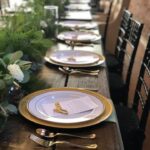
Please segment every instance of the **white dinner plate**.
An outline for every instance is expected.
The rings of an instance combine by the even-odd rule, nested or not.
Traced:
[[[105,97],[100,94],[96,92],[88,91],[90,90],[85,90],[78,88],[49,88],[51,89],[46,89],[38,91],[37,91],[26,96],[20,101],[18,109],[19,109],[20,114],[28,120],[33,122],[37,124],[49,127],[51,127],[63,129],[74,129],[86,127],[92,126],[100,123],[105,120],[111,115],[113,111],[113,107],[112,102]],[[39,116],[43,118],[41,119],[37,117],[36,118],[37,114],[35,114],[35,116],[30,113],[28,109],[28,105],[34,98],[44,94],[45,93],[53,92],[54,91],[73,91],[87,94],[88,96],[92,96],[96,98],[97,100],[101,101],[104,107],[104,112],[100,115],[94,119],[91,118],[91,120],[83,122],[75,123],[57,123],[49,121],[46,120],[42,114],[38,111],[38,115],[41,115]],[[34,106],[33,108],[30,109],[35,109],[37,113],[37,108],[36,110]],[[81,95],[83,94],[78,94]],[[38,104],[37,102],[36,104]],[[83,116],[85,116],[84,114]]]
[[[55,90],[57,91],[51,91],[38,95],[33,98],[28,102],[27,107],[28,111],[34,116],[42,120],[43,120],[56,123],[62,123],[66,124],[73,123],[79,123],[84,122],[95,119],[96,118],[102,114],[104,112],[105,108],[104,104],[101,101],[101,100],[94,96],[89,94],[78,91],[72,90],[73,91],[69,90],[59,91]],[[44,105],[48,105],[49,104],[57,102],[55,101],[63,102],[69,100],[73,100],[78,99],[84,97],[88,97],[94,103],[98,106],[97,107],[91,110],[86,111],[74,114],[68,115],[70,114],[66,115],[61,114],[57,116],[51,116],[47,114]],[[47,108],[50,109],[54,109],[52,108]],[[87,99],[87,103],[88,105],[88,101]]]
[[[96,22],[92,22],[80,21],[62,21],[58,23],[60,25],[64,27],[73,28],[79,28],[82,29],[80,28],[85,29],[89,29],[96,28],[97,27],[97,23]]]
[[[50,59],[53,61],[57,63],[59,63],[73,66],[84,65],[92,64],[98,62],[101,58],[101,56],[96,53],[88,51],[71,51],[65,50],[63,51],[56,51],[52,53],[51,52]]]
[[[101,39],[101,36],[92,32],[77,31],[68,31],[64,32],[61,32],[61,33],[57,35],[57,38],[60,40],[70,41],[79,42],[93,42],[98,40]]]
[[[91,7],[87,4],[68,4],[70,5],[66,5],[65,8],[71,10],[91,10]]]
[[[89,67],[96,67],[101,65],[105,62],[105,58],[102,56],[103,59],[97,62],[92,64],[82,65],[74,66],[76,65],[70,65],[59,63],[52,61],[49,57],[45,56],[44,58],[45,62],[49,63],[53,65],[61,66],[65,67],[63,66],[72,67],[84,68]]]

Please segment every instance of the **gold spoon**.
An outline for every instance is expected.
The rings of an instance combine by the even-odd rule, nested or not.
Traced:
[[[86,136],[74,135],[75,134],[61,133],[57,133],[49,132],[48,130],[40,128],[38,128],[37,130],[36,128],[36,133],[40,135],[41,136],[48,138],[53,138],[57,136],[67,136],[79,138],[88,139],[95,139],[96,138],[96,134],[90,134]]]

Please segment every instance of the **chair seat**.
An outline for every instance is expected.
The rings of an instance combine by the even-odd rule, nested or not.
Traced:
[[[116,57],[115,56],[115,55],[107,53],[106,56],[105,54],[107,66],[109,71],[113,72],[117,72],[118,69],[119,71],[120,65],[120,64]]]
[[[143,139],[144,141],[145,136],[143,131],[139,129],[139,120],[136,114],[133,110],[133,109],[123,106],[117,105],[115,106],[118,120],[123,141],[125,149],[126,150],[131,150],[135,149],[137,150],[141,150],[142,144]]]
[[[120,75],[119,74],[110,72],[109,75],[109,80],[110,94],[112,99],[115,104],[123,103],[126,104],[126,99],[127,91],[126,86],[123,81]]]

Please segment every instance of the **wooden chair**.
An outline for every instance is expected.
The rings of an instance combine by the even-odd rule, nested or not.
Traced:
[[[130,18],[130,22],[129,29],[126,40],[126,44],[125,49],[122,50],[121,57],[124,57],[123,62],[120,63],[124,65],[120,65],[123,67],[120,67],[121,73],[121,75],[116,73],[110,73],[109,71],[109,81],[111,97],[115,104],[122,102],[121,103],[127,104],[126,99],[126,98],[129,87],[131,75],[137,49],[139,42],[141,34],[143,28],[143,24],[139,22],[132,18]]]
[[[114,43],[116,43],[116,39],[118,34],[118,29],[120,22],[121,17],[124,9],[128,8],[130,0],[100,0],[100,8],[104,10],[104,12],[102,13],[96,13],[96,15],[93,15],[93,20],[97,22],[99,26],[100,32],[103,38],[104,42],[104,49],[109,50],[110,53],[114,48]],[[113,34],[112,32],[113,30]]]
[[[119,18],[120,20],[120,14],[124,7],[126,7],[126,5],[124,5],[124,1],[126,0],[101,0],[100,3],[100,8],[103,9],[104,12],[102,13],[96,13],[96,15],[93,15],[93,20],[97,22],[99,26],[100,31],[103,38],[104,48],[105,50],[106,41],[108,32],[108,28],[115,22],[115,26],[117,21],[117,25],[118,23]],[[116,32],[113,28],[114,32],[115,34]]]
[[[104,46],[105,44],[105,43],[107,32],[109,22],[111,13],[113,12],[111,12],[112,10],[113,3],[114,1],[113,0],[109,0],[109,7],[107,11],[108,11],[108,14],[106,18],[106,24],[104,29],[103,42]]]
[[[147,122],[149,110],[150,110],[150,65],[150,35],[149,38],[147,46],[143,60],[141,66],[140,72],[139,74],[133,102],[132,108],[130,108],[123,106],[116,106],[116,110],[117,114],[123,141],[125,149],[126,150],[142,150],[142,147],[145,136],[145,134],[144,134]]]
[[[127,10],[124,10],[123,13],[121,20],[121,23],[119,29],[117,40],[115,51],[115,54],[113,54],[105,52],[106,53],[105,57],[106,57],[107,66],[109,71],[115,72],[119,72],[121,70],[119,69],[122,65],[124,56],[124,50],[126,46],[126,41],[129,29],[130,21],[130,19],[132,16],[131,12]]]
[[[118,27],[119,29],[121,19],[124,9],[127,9],[129,5],[130,1],[131,0],[114,0],[112,7],[112,9],[108,25],[107,29],[107,33],[105,37],[106,37],[105,42],[106,40],[104,47],[105,47],[105,51],[106,50],[110,53],[114,54],[116,43],[118,35]],[[102,26],[100,24],[100,30],[101,32],[101,27],[103,30]]]
[[[94,12],[93,16],[93,20],[97,22],[100,27],[101,34],[102,34],[104,40],[105,35],[106,36],[108,24],[110,19],[110,15],[113,14],[113,11],[111,11],[115,9],[112,9],[116,6],[111,4],[115,3],[116,5],[115,1],[116,3],[116,0],[101,0],[99,4],[100,5],[96,7],[98,8],[98,7],[104,11],[100,12]]]

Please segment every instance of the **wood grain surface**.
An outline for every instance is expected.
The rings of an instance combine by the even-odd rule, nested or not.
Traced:
[[[97,90],[100,93],[107,97],[109,97],[109,88],[107,80],[106,68],[99,67],[100,71],[98,76],[82,75],[78,74],[70,75],[66,75],[58,70],[56,66],[47,65],[43,65],[43,67],[40,72],[39,76],[45,83],[49,85],[49,87],[73,87]],[[35,130],[37,127],[41,127],[46,128],[44,127],[33,123],[25,119],[20,115],[15,115],[17,116],[13,116],[9,117],[6,127],[3,133],[0,134],[0,150],[24,150],[28,149],[29,150],[38,149],[42,150],[47,149],[40,146],[35,143],[29,139],[29,134],[34,133],[35,135]],[[121,150],[122,148],[121,138],[120,138],[118,130],[116,123],[106,122],[104,122],[97,125],[90,127],[79,129],[63,129],[47,128],[51,131],[56,132],[66,132],[73,133],[81,135],[86,135],[90,133],[96,133],[97,137],[96,139],[92,140],[83,140],[76,138],[66,138],[62,140],[67,140],[71,142],[82,144],[90,143],[94,143],[98,144],[98,150]],[[59,150],[70,149],[68,150],[72,150],[75,148],[69,147],[66,145],[60,145],[58,146],[52,148],[54,149]],[[59,140],[63,138],[59,138],[58,138]]]

